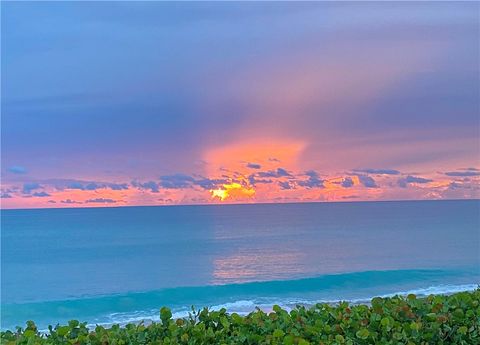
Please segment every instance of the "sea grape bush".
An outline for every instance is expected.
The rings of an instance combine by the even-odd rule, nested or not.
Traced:
[[[29,320],[25,329],[19,328],[14,332],[10,331],[1,332],[1,343],[6,345],[15,344],[77,344],[112,345],[135,344],[283,344],[287,345],[330,344],[480,344],[480,288],[472,292],[463,292],[448,296],[431,296],[424,298],[417,298],[414,294],[406,297],[373,298],[370,305],[350,305],[346,302],[333,306],[326,304],[318,304],[309,308],[298,306],[289,312],[275,305],[271,314],[258,310],[243,317],[235,313],[228,314],[225,309],[214,311],[206,309],[192,312],[188,318],[180,319],[172,319],[172,312],[167,308],[161,308],[160,313],[160,322],[147,325],[141,324],[129,324],[123,327],[117,325],[107,328],[100,326],[90,330],[86,327],[86,323],[71,320],[68,325],[49,327],[48,335],[39,333],[34,323]]]

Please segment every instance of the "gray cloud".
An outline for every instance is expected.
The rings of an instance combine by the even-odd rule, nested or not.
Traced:
[[[345,188],[349,188],[353,186],[354,184],[353,179],[349,177],[345,177],[341,183],[341,186]]]
[[[324,188],[323,181],[324,183],[324,181],[320,179],[318,173],[312,170],[309,171],[305,172],[305,175],[309,176],[308,177],[308,179],[304,181],[298,181],[297,184],[304,187],[309,188]]]
[[[390,175],[396,175],[400,174],[400,171],[391,169],[354,169],[353,172],[357,172],[369,174]]]
[[[248,163],[247,166],[249,168],[256,169],[260,169],[261,167],[261,165],[260,164],[252,163]]]
[[[420,184],[432,182],[433,180],[420,177],[417,177],[409,175],[406,178],[406,182],[409,183],[422,183]]]
[[[281,177],[291,176],[291,174],[285,169],[281,168],[277,168],[277,175]]]
[[[172,189],[180,189],[190,187],[195,181],[196,180],[192,177],[184,174],[179,173],[177,174],[169,175],[165,175],[160,177],[160,184],[163,188]]]
[[[149,190],[154,193],[158,193],[159,191],[159,184],[153,181],[150,181],[143,183],[135,181],[132,181],[132,185],[135,187],[146,190]]]
[[[25,183],[23,186],[23,193],[25,194],[29,194],[34,190],[42,188],[43,187],[39,184],[34,182],[32,183]]]
[[[356,195],[350,195],[348,196],[343,196],[342,199],[356,199],[360,197]]]
[[[288,181],[279,181],[278,183],[281,189],[286,190],[294,189],[295,188],[293,184],[292,184]]]
[[[40,192],[36,192],[32,194],[35,197],[47,197],[52,196],[46,192],[42,191]]]
[[[357,175],[361,184],[368,188],[378,188],[378,186],[373,178],[369,176],[365,175]]]
[[[144,182],[132,181],[132,186],[142,189],[146,190],[150,190],[151,192],[158,193],[161,188],[170,189],[177,189],[190,188],[194,186],[198,186],[205,190],[214,189],[220,185],[228,183],[228,179],[212,179],[204,177],[201,177],[197,179],[189,175],[178,173],[179,174],[167,175],[161,176],[159,182],[152,181]]]
[[[220,185],[222,185],[228,183],[228,180],[224,179],[216,179],[203,178],[195,180],[194,180],[193,184],[197,185],[206,190],[214,189]]]
[[[480,176],[480,172],[475,170],[472,170],[468,169],[468,171],[459,171],[445,172],[445,175],[453,177],[467,177],[476,176]]]
[[[66,200],[62,200],[59,202],[66,204],[82,204],[82,202],[74,201],[76,200],[67,199]]]
[[[425,184],[426,183],[432,182],[433,180],[420,177],[417,177],[409,175],[407,177],[399,179],[397,182],[398,185],[403,188],[406,188],[408,184],[413,183]]]
[[[128,183],[124,183],[120,184],[116,183],[91,182],[89,182],[72,180],[67,182],[64,186],[59,185],[60,188],[70,189],[85,190],[90,191],[107,188],[114,190],[124,190],[128,189]]]
[[[288,177],[292,176],[286,169],[282,168],[276,168],[278,169],[274,170],[259,172],[257,174],[258,177],[264,177],[269,178],[269,177],[273,178],[284,177]]]
[[[270,179],[257,179],[255,176],[255,174],[252,174],[248,176],[249,183],[252,185],[263,183],[271,183],[274,182]]]
[[[118,201],[112,200],[114,199],[102,198],[96,198],[94,199],[90,199],[86,200],[86,203],[115,203]]]
[[[110,183],[106,185],[113,190],[127,190],[128,188],[128,184],[126,183],[119,184],[115,183]]]

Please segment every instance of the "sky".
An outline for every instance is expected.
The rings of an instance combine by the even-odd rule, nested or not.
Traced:
[[[230,203],[451,199],[480,198],[480,104],[479,61],[480,4],[476,2],[352,2],[163,2],[1,2],[1,208],[78,207]]]

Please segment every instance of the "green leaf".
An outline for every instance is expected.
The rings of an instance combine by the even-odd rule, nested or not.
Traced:
[[[75,328],[79,326],[79,321],[75,320],[72,320],[68,322],[69,327],[71,328]]]
[[[279,313],[283,311],[281,307],[277,305],[274,305],[273,308],[272,308],[275,313]]]
[[[380,297],[376,297],[371,300],[371,305],[375,308],[381,307],[383,303],[383,299]]]
[[[230,327],[230,323],[227,318],[222,316],[220,319],[220,321],[222,325],[225,329],[228,329]]]
[[[366,328],[362,328],[362,329],[356,332],[356,336],[361,339],[367,339],[369,336],[370,332]]]
[[[416,331],[417,331],[421,328],[421,324],[417,322],[412,322],[410,325],[410,329]]]
[[[172,316],[171,310],[170,309],[166,307],[162,307],[160,310],[160,319],[161,319],[163,324],[169,323],[168,322]]]
[[[284,345],[290,345],[294,344],[294,337],[291,335],[287,335],[284,339]]]
[[[404,336],[400,333],[396,332],[393,334],[393,338],[397,340],[401,340],[403,337]]]
[[[61,326],[57,328],[56,331],[58,335],[63,337],[63,336],[67,335],[70,329],[68,326]]]
[[[390,319],[387,317],[385,317],[381,319],[381,324],[383,327],[387,327],[390,326]]]
[[[34,337],[36,335],[35,331],[31,330],[32,329],[28,329],[24,331],[23,335],[28,338]]]

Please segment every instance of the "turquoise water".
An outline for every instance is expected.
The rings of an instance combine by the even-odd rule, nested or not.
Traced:
[[[411,202],[272,204],[240,205],[21,210],[2,210],[1,257],[1,328],[12,328],[30,319],[35,320],[41,328],[71,319],[106,324],[158,318],[158,308],[164,305],[171,306],[176,316],[186,315],[191,306],[225,307],[231,311],[246,313],[258,306],[267,309],[274,303],[288,308],[298,303],[344,300],[360,301],[378,295],[413,292],[420,294],[441,293],[473,289],[480,283],[480,234],[479,201],[417,201]]]

